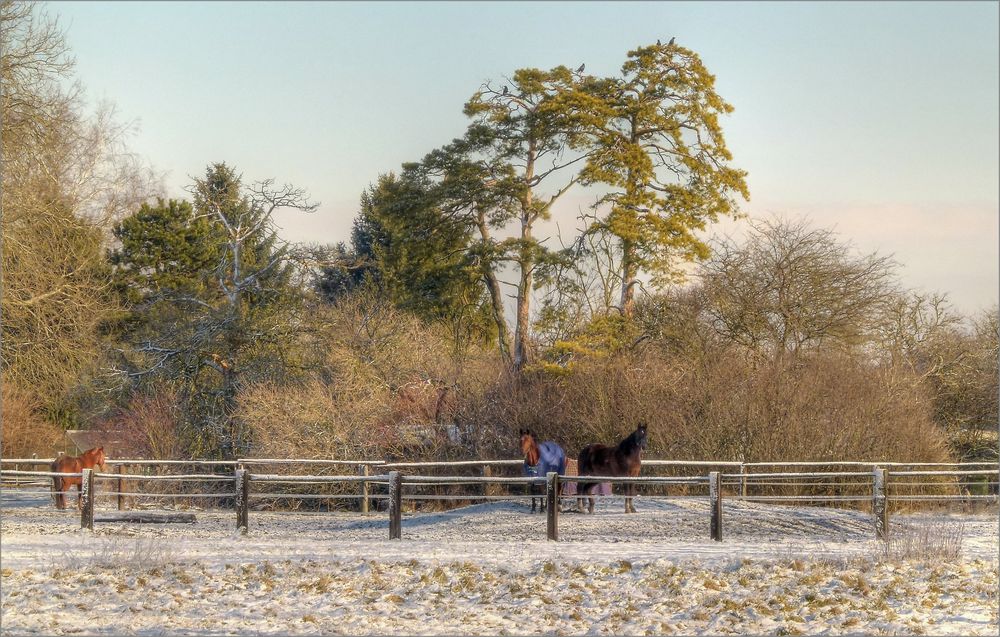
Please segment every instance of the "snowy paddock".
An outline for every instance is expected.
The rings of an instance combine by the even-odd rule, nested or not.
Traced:
[[[249,535],[236,534],[234,511],[197,511],[194,524],[128,524],[98,521],[93,532],[80,529],[76,511],[58,512],[47,502],[18,502],[5,494],[0,522],[2,565],[2,622],[4,635],[429,634],[997,634],[997,511],[893,514],[890,530],[897,543],[889,548],[875,541],[871,514],[858,511],[724,501],[724,542],[710,541],[707,498],[637,499],[638,514],[625,515],[620,497],[603,502],[594,516],[566,512],[559,517],[560,543],[545,541],[546,516],[529,514],[526,502],[491,501],[446,512],[403,515],[402,540],[389,540],[387,514],[251,512]],[[97,518],[114,512],[99,507]]]

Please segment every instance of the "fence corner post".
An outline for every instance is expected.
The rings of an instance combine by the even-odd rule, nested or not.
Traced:
[[[236,526],[240,534],[244,535],[248,535],[249,488],[249,484],[250,480],[246,470],[238,467],[235,472],[236,510]]]
[[[709,493],[711,516],[710,531],[712,540],[717,541],[722,541],[722,506],[721,475],[719,471],[709,472]]]
[[[401,474],[397,471],[390,471],[389,476],[389,539],[401,539],[402,496]]]
[[[558,495],[559,489],[559,477],[557,472],[548,472],[546,476],[546,495],[547,517],[547,539],[550,541],[558,541],[558,523],[559,501]]]
[[[872,507],[874,520],[875,533],[878,540],[888,540],[889,532],[889,510],[887,496],[887,488],[888,470],[877,466],[873,470],[873,503]]]
[[[94,485],[94,474],[93,469],[85,468],[82,473],[81,498],[81,528],[86,528],[93,531],[94,515],[94,502],[95,498]]]
[[[747,496],[747,487],[746,468],[745,463],[741,462],[740,465],[740,496],[745,499]]]

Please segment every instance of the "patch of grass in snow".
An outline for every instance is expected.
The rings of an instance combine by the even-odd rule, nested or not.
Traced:
[[[194,580],[188,573],[185,569],[175,568],[173,570],[173,574],[176,580],[181,583],[186,585],[190,585],[194,583]]]
[[[560,601],[564,604],[579,605],[583,600],[583,595],[579,592],[574,592],[572,593],[564,594]]]
[[[822,569],[818,568],[799,578],[797,584],[803,586],[813,586],[826,580],[826,575]]]
[[[85,570],[90,567],[117,569],[145,570],[154,567],[164,566],[178,561],[174,547],[169,543],[159,542],[156,538],[142,537],[127,538],[115,536],[100,537],[97,545],[87,547],[86,551],[79,554],[72,554],[65,551],[56,559],[69,570]]]
[[[715,579],[706,575],[703,579],[702,585],[707,589],[718,591],[724,588],[728,588],[728,584],[723,580]]]
[[[855,572],[849,572],[840,576],[840,580],[851,589],[863,594],[866,594],[870,592],[871,588],[866,578],[861,573]]]
[[[425,573],[421,575],[420,581],[428,583],[447,584],[449,579],[447,574],[440,566],[436,566],[430,574]]]
[[[936,559],[957,560],[961,555],[965,532],[965,524],[949,521],[923,523],[914,528],[903,528],[892,533],[887,541],[883,543],[881,557],[883,561],[893,561],[918,559],[931,560]]]
[[[330,590],[330,586],[334,580],[329,574],[324,574],[312,582],[307,582],[301,583],[296,587],[303,592],[312,592],[318,594],[327,594]]]

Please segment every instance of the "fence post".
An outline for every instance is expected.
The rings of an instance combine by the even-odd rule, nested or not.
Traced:
[[[95,498],[93,469],[83,469],[81,496],[81,528],[85,528],[93,530],[94,512],[94,502]]]
[[[558,522],[559,500],[558,495],[559,481],[557,472],[548,472],[546,476],[546,494],[547,516],[547,539],[551,541],[558,541]]]
[[[399,471],[391,471],[389,474],[389,539],[401,539],[402,492],[401,475]]]
[[[369,483],[367,481],[362,482],[361,491],[361,502],[360,509],[363,514],[369,513]],[[359,466],[360,472],[362,476],[367,477],[370,475],[369,465],[365,464]]]
[[[235,470],[236,511],[236,523],[237,529],[243,536],[248,534],[249,489],[249,476],[245,469],[240,468]]]
[[[876,466],[873,470],[873,513],[876,538],[879,540],[887,540],[889,531],[889,516],[887,496],[887,488],[888,470]]]
[[[482,474],[484,478],[488,478],[492,477],[492,468],[488,465],[482,465]],[[484,483],[483,488],[484,503],[487,496],[493,495],[491,487],[489,483]]]
[[[119,463],[116,467],[116,472],[119,476],[117,479],[117,486],[116,491],[118,492],[117,497],[117,510],[121,511],[124,510],[123,478],[120,476],[123,472],[123,465]]]
[[[745,464],[741,462],[740,465],[740,496],[745,499],[747,496],[747,486],[746,469]]]
[[[717,541],[722,541],[722,507],[721,476],[720,472],[709,472],[709,492],[711,515],[710,531],[712,540]]]

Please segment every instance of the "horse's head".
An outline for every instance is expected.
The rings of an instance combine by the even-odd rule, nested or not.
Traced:
[[[99,468],[101,472],[106,472],[106,456],[102,445],[85,453],[87,454],[95,465]]]
[[[535,465],[538,461],[539,453],[533,432],[528,429],[523,429],[519,431],[520,435],[520,451],[530,465]]]
[[[643,450],[647,448],[648,441],[647,430],[647,426],[645,422],[640,422],[636,430],[633,435],[636,446]]]

